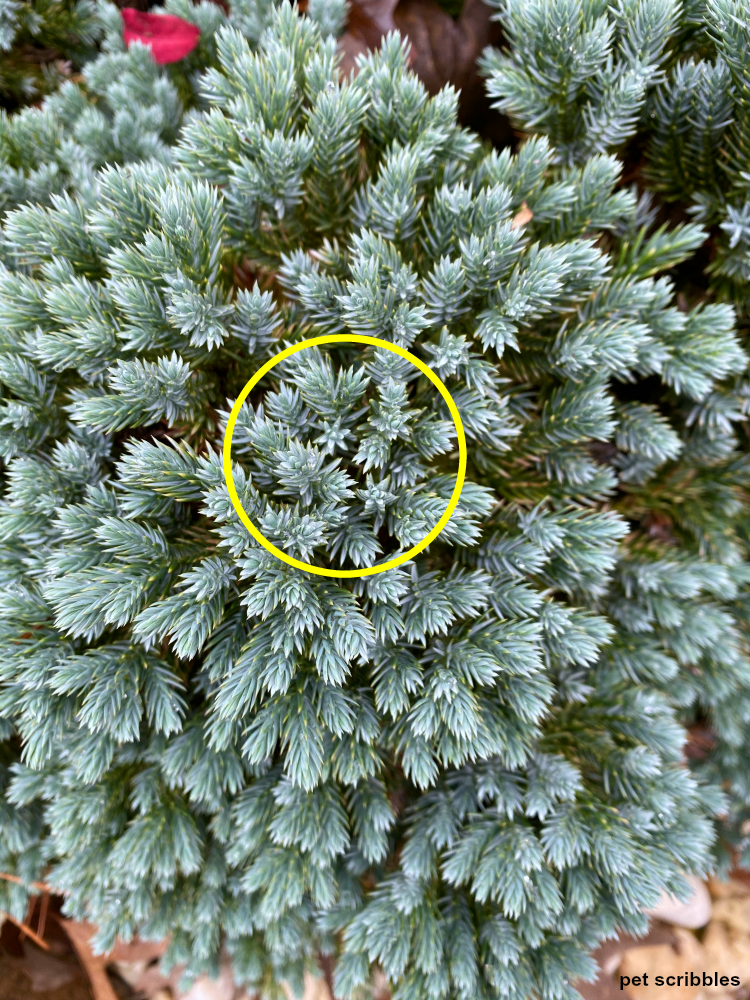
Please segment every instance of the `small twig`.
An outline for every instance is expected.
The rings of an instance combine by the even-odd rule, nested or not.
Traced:
[[[36,944],[45,951],[49,951],[50,947],[48,943],[44,941],[41,937],[23,922],[16,919],[11,915],[7,913],[5,913],[6,918],[19,928],[23,935],[27,936]]]
[[[37,930],[38,935],[43,938],[46,924],[46,920],[49,901],[49,892],[45,891],[42,895]]]
[[[117,996],[106,973],[105,959],[94,955],[91,949],[89,941],[93,930],[91,926],[71,920],[58,920],[67,934],[88,977],[95,1000],[117,1000]]]
[[[25,921],[20,926],[30,926],[32,921],[36,901],[34,896],[30,896],[28,901]],[[23,941],[26,932],[22,929],[20,936],[20,941]]]
[[[1,879],[21,885],[29,886],[42,892],[52,892],[51,888],[47,883],[33,882],[28,883],[17,876],[0,871],[0,879]]]
[[[333,963],[331,957],[319,953],[317,957],[317,963],[322,973],[329,992],[332,999],[335,997],[333,975]]]

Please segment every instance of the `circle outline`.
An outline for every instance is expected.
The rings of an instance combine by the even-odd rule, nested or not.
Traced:
[[[355,334],[336,334],[308,339],[286,348],[266,362],[245,385],[231,410],[225,433],[222,454],[223,470],[231,502],[241,521],[255,540],[279,560],[302,571],[333,578],[364,578],[392,569],[410,560],[430,544],[444,529],[457,505],[464,485],[467,461],[467,448],[463,424],[457,407],[448,389],[432,369],[417,357],[398,345],[377,338]],[[234,483],[231,465],[231,448],[234,429],[241,408],[252,389],[278,363],[308,347],[336,343],[356,343],[369,345],[388,350],[399,355],[414,364],[437,388],[447,405],[456,429],[459,451],[459,465],[455,487],[445,511],[433,529],[416,545],[383,564],[351,570],[334,570],[305,563],[280,550],[260,533],[242,507]]]

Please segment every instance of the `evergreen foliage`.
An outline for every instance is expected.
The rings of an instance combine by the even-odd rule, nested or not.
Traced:
[[[199,71],[216,63],[215,31],[222,25],[231,24],[255,45],[273,12],[273,0],[236,0],[228,15],[211,0],[166,0],[162,11],[196,24],[201,31],[200,44],[189,56],[172,65],[156,65],[147,47],[137,42],[125,48],[122,19],[119,9],[107,0],[97,0],[96,23],[102,36],[101,55],[85,64],[82,83],[67,80],[37,108],[29,108],[9,117],[0,111],[0,216],[26,201],[48,205],[52,196],[73,191],[89,202],[96,197],[95,171],[105,164],[123,164],[152,159],[167,165],[171,162],[170,146],[176,141],[185,112],[201,102],[196,86]],[[339,34],[345,18],[344,0],[311,1],[308,16],[319,24],[324,34]]]
[[[575,998],[574,978],[593,974],[589,950],[615,930],[642,931],[644,908],[711,864],[712,818],[726,808],[718,757],[741,753],[750,674],[744,635],[748,574],[741,507],[747,472],[734,432],[744,415],[744,356],[729,303],[679,301],[666,271],[688,258],[707,237],[697,222],[658,227],[650,203],[622,185],[621,164],[605,147],[622,142],[673,39],[687,37],[675,9],[642,3],[613,12],[585,6],[579,43],[609,67],[606,88],[572,75],[568,101],[515,153],[489,150],[456,124],[457,95],[449,88],[431,98],[409,70],[406,47],[391,35],[348,82],[339,79],[335,41],[343,6],[233,10],[230,25],[219,11],[199,57],[208,65],[169,127],[125,156],[112,139],[123,60],[154,73],[134,116],[179,86],[137,49],[106,52],[91,68],[115,88],[95,101],[72,87],[8,123],[49,121],[86,170],[10,200],[0,247],[0,453],[5,467],[0,526],[0,731],[0,867],[29,881],[43,875],[67,896],[67,912],[96,922],[102,950],[118,936],[172,937],[166,960],[210,972],[226,946],[239,979],[270,994],[280,977],[300,988],[303,968],[321,953],[336,954],[336,996],[353,997],[380,965],[399,1000]],[[447,530],[409,566],[350,583],[296,572],[255,544],[230,506],[219,457],[228,410],[251,374],[286,343],[343,330],[404,344],[433,367],[454,394],[471,445],[467,484]],[[417,542],[440,518],[456,480],[455,431],[440,397],[412,366],[388,352],[343,346],[302,352],[274,369],[243,409],[235,433],[234,480],[246,511],[275,544],[301,559],[336,568],[366,567]],[[684,724],[701,713],[716,723],[723,745],[699,773],[683,767]],[[0,908],[24,915],[26,888],[0,884]],[[631,392],[646,380],[659,386],[660,406]],[[75,99],[81,116],[67,120],[58,107]],[[40,167],[16,165],[25,185]],[[536,45],[518,20],[518,44]]]
[[[750,278],[750,201],[748,197],[748,164],[750,160],[750,107],[747,96],[750,77],[750,10],[745,0],[716,0],[682,5],[674,0],[626,0],[611,6],[601,0],[581,4],[572,0],[534,0],[530,3],[511,0],[493,0],[510,43],[508,51],[486,50],[481,62],[495,106],[510,115],[519,127],[532,133],[549,135],[563,162],[580,163],[589,153],[615,151],[638,133],[651,133],[644,179],[648,188],[667,201],[683,201],[694,219],[718,230],[713,258],[705,273],[712,278],[712,292],[748,313],[747,283]]]
[[[53,61],[54,56],[79,63],[95,54],[95,46],[100,34],[93,0],[0,0],[0,101],[13,105],[24,104],[55,88],[62,75],[60,68]]]
[[[692,215],[703,223],[718,228],[715,255],[707,270],[717,294],[737,305],[746,316],[750,305],[747,282],[750,278],[750,199],[748,195],[748,165],[750,153],[750,105],[748,98],[750,63],[747,47],[750,40],[750,8],[738,0],[713,0],[706,4],[702,25],[707,38],[714,43],[705,58],[682,59],[655,95],[653,112],[654,132],[649,151],[649,182],[666,199],[687,202]]]
[[[549,136],[564,163],[576,163],[592,153],[602,153],[617,147],[634,134],[645,104],[649,88],[665,78],[662,67],[670,44],[679,32],[682,9],[679,0],[620,0],[612,5],[605,0],[492,0],[511,47],[504,53],[488,48],[480,63],[488,79],[488,91],[496,107],[510,115],[521,128]]]
[[[750,301],[748,293],[750,234],[743,220],[750,217],[747,185],[750,126],[746,98],[750,69],[750,9],[744,0],[716,0],[683,8],[649,0],[628,7],[629,19],[618,22],[618,11],[568,4],[566,0],[543,0],[538,5],[504,3],[499,15],[510,28],[511,49],[503,54],[489,50],[482,59],[490,92],[523,129],[552,135],[563,160],[576,163],[584,155],[591,122],[595,121],[603,76],[582,59],[599,36],[609,39],[600,53],[619,81],[629,73],[627,52],[650,52],[650,67],[638,109],[620,131],[609,134],[599,148],[611,150],[632,139],[636,149],[646,147],[646,161],[640,177],[649,190],[643,196],[654,216],[664,221],[671,202],[681,202],[689,216],[706,226],[711,239],[704,274],[688,271],[679,297],[683,304],[705,302],[701,313],[714,330],[732,322],[733,307],[745,321]],[[672,560],[678,551],[698,567],[707,559],[725,568],[736,582],[724,593],[717,589],[711,618],[728,626],[740,645],[717,650],[707,658],[691,643],[678,654],[683,670],[667,687],[684,723],[713,730],[714,748],[691,763],[694,769],[731,792],[729,812],[720,830],[725,847],[733,843],[744,862],[750,860],[750,840],[741,830],[750,813],[750,793],[745,776],[750,762],[750,705],[745,692],[725,701],[726,683],[746,688],[744,663],[736,660],[735,650],[746,648],[749,622],[741,583],[749,574],[750,528],[747,517],[749,448],[745,425],[748,408],[748,381],[738,373],[712,388],[674,374],[666,383],[687,401],[651,382],[618,391],[628,408],[657,404],[660,422],[648,434],[665,445],[663,417],[683,425],[684,448],[653,476],[640,459],[621,467],[619,508],[637,529],[623,565],[633,590],[632,551],[662,555],[680,577],[684,569]],[[647,613],[637,629],[660,627],[673,614],[644,594],[637,614]],[[646,252],[660,259],[662,229],[653,234],[649,250],[637,237],[625,253]],[[704,354],[708,378],[722,377],[708,356]],[[616,442],[620,449],[631,433],[623,428]],[[628,622],[633,610],[623,619],[617,603],[609,613]],[[694,342],[700,355],[706,346],[700,336]],[[684,638],[684,622],[679,614],[676,620]],[[639,154],[630,147],[631,162]]]

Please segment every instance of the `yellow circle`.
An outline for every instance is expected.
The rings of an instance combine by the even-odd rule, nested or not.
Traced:
[[[242,522],[256,541],[280,560],[298,569],[318,575],[337,578],[359,578],[374,575],[396,567],[411,559],[430,544],[442,531],[456,507],[464,484],[467,460],[467,449],[463,426],[457,406],[443,382],[424,362],[400,346],[377,338],[362,335],[340,334],[308,339],[285,349],[265,363],[246,384],[233,406],[226,428],[223,449],[223,467],[228,490],[233,505]],[[231,466],[231,447],[234,428],[242,405],[252,389],[275,365],[307,347],[329,344],[350,342],[370,345],[396,353],[416,366],[436,387],[447,404],[456,428],[459,448],[459,466],[456,483],[446,510],[432,530],[418,544],[383,564],[352,570],[336,570],[316,567],[291,557],[268,541],[253,524],[242,507],[234,485]]]

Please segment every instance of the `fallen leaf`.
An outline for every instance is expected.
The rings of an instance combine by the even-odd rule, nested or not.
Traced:
[[[677,928],[675,932],[677,939],[677,950],[666,944],[631,948],[624,952],[619,968],[619,976],[631,978],[647,976],[650,980],[649,985],[624,985],[624,991],[634,1000],[693,1000],[701,990],[701,985],[691,986],[686,984],[655,986],[655,975],[680,977],[684,980],[687,973],[701,973],[705,964],[702,947],[696,938],[688,932]]]
[[[95,956],[90,945],[90,941],[96,930],[94,926],[85,922],[70,920],[61,920],[60,924],[66,932],[88,977],[92,992],[95,1000],[118,1000],[106,972],[105,965],[106,959],[101,956]]]
[[[148,962],[142,959],[137,961],[113,961],[107,967],[109,972],[113,972],[121,979],[131,987],[136,988],[148,966]]]
[[[648,915],[680,927],[694,929],[705,926],[711,918],[712,912],[711,897],[703,881],[693,876],[685,876],[693,889],[693,894],[688,901],[683,903],[675,897],[663,892],[659,903],[654,907],[643,911]],[[523,213],[524,206],[513,221],[512,225],[515,229],[516,221]]]
[[[520,209],[515,215],[511,223],[511,229],[514,230],[522,227],[528,224],[533,218],[533,212],[528,207],[526,202],[523,201]]]
[[[686,961],[689,965],[700,966],[704,959],[704,951],[702,945],[695,935],[688,930],[678,927],[673,927],[672,931],[675,937],[676,941],[674,948],[681,961]]]
[[[162,956],[168,945],[168,939],[156,942],[140,940],[136,937],[127,943],[118,940],[107,957],[107,962],[118,963],[138,963],[143,962],[149,965],[155,960]]]
[[[457,19],[453,19],[433,0],[402,0],[395,9],[394,20],[400,31],[408,37],[412,46],[412,68],[422,80],[430,93],[435,94],[448,83],[459,89],[459,120],[462,125],[473,129],[499,145],[507,144],[511,137],[510,125],[507,119],[491,108],[484,81],[478,74],[477,59],[486,46],[499,44],[503,38],[499,24],[492,20],[492,11],[484,0],[466,0]]]
[[[713,907],[713,922],[721,922],[730,929],[740,933],[750,934],[750,897],[745,896],[741,897],[732,897],[716,900]]]
[[[411,67],[425,85],[429,93],[435,95],[448,81],[453,82],[457,74],[457,51],[460,33],[456,22],[433,0],[402,0],[395,11],[395,23],[402,35],[407,37],[411,45]]]
[[[710,875],[707,883],[710,894],[714,899],[737,898],[750,896],[750,887],[744,883],[731,878],[725,881]]]
[[[397,28],[393,16],[398,0],[352,0],[349,7],[347,29],[338,42],[338,49],[341,60],[340,71],[344,77],[348,77],[352,71],[356,71],[356,59],[358,55],[379,48],[383,37]]]
[[[399,0],[353,0],[350,6],[348,18],[347,29],[371,49],[378,48],[382,39],[388,32],[396,29],[394,13]]]
[[[331,1000],[331,996],[327,985],[325,981],[322,977],[315,976],[308,972],[304,972],[304,991],[301,1000]],[[286,981],[282,981],[282,987],[287,1000],[299,1000],[299,998],[295,998],[294,992]]]
[[[123,39],[128,47],[134,42],[145,45],[150,48],[152,57],[156,63],[163,65],[179,62],[195,49],[199,43],[201,34],[200,29],[195,25],[175,15],[144,12],[124,7],[121,11],[123,22]]]
[[[198,978],[187,992],[180,992],[176,993],[178,1000],[230,1000],[234,997],[236,986],[232,973],[231,968],[228,964],[223,964],[218,979],[212,979],[205,975]]]
[[[373,973],[370,986],[373,1000],[390,1000],[391,996],[391,990],[389,981],[381,969],[376,968]]]
[[[622,951],[615,951],[601,964],[601,972],[606,976],[613,976],[617,971],[621,963],[624,952]]]
[[[717,973],[721,976],[739,976],[742,985],[750,983],[750,938],[745,934],[734,931],[719,921],[712,921],[707,928],[703,941],[705,956],[705,967],[708,974]],[[726,992],[726,988],[713,986],[706,988],[706,993],[714,996]]]
[[[492,10],[483,0],[466,0],[457,19],[450,17],[434,0],[351,0],[347,30],[339,41],[342,74],[347,77],[355,68],[358,54],[380,47],[383,36],[396,29],[411,42],[410,65],[425,85],[429,93],[434,95],[448,83],[459,89],[459,122],[477,131],[485,138],[503,146],[512,137],[508,120],[491,109],[483,81],[477,71],[477,59],[486,46],[499,44],[503,37],[500,26],[492,20]]]
[[[25,941],[23,945],[24,957],[21,967],[31,980],[31,991],[36,992],[52,991],[72,981],[76,976],[76,969],[69,964],[44,952]]]
[[[339,71],[342,78],[348,79],[352,73],[356,73],[357,68],[356,61],[358,56],[368,51],[368,46],[352,33],[347,31],[338,39],[337,50],[339,57]]]
[[[705,758],[715,746],[716,740],[715,735],[710,728],[702,725],[695,725],[688,728],[688,737],[684,747],[684,753],[686,757],[690,759],[701,760]],[[682,303],[678,300],[678,307],[681,311],[688,312],[687,303],[685,302],[686,308],[682,309]],[[678,298],[685,299],[681,292]]]

